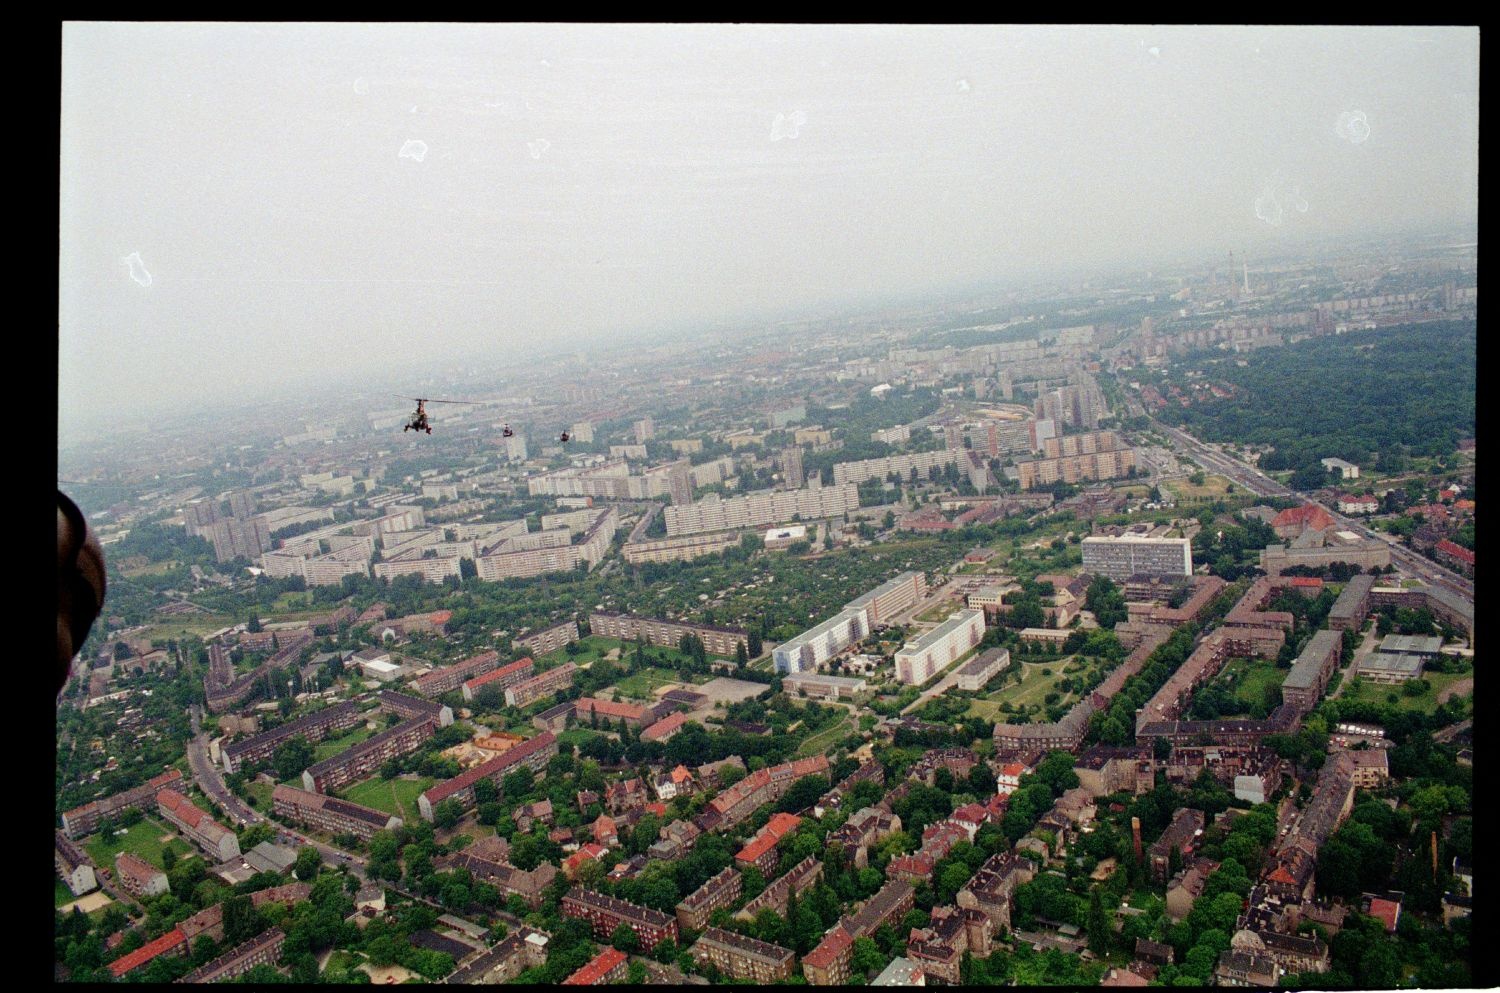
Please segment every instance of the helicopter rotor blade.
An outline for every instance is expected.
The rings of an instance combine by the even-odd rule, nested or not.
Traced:
[[[453,403],[471,405],[477,405],[479,402],[469,401],[463,401],[439,399],[428,399],[423,402],[434,403]]]

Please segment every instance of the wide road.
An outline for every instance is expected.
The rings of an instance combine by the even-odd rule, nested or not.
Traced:
[[[1340,526],[1364,537],[1385,540],[1389,547],[1393,562],[1405,573],[1456,595],[1473,603],[1473,583],[1462,576],[1368,528],[1361,523],[1302,493],[1292,491],[1248,464],[1213,447],[1178,429],[1152,419],[1152,424],[1172,441],[1177,451],[1189,455],[1208,469],[1222,475],[1256,495],[1267,496],[1292,496],[1323,507]]]

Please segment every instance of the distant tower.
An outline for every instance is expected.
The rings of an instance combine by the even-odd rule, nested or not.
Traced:
[[[1247,295],[1249,295],[1251,291],[1248,281],[1248,264],[1246,259],[1242,259],[1243,273],[1244,273],[1243,280],[1243,292]]]

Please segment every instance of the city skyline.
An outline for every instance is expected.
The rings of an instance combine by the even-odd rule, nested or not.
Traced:
[[[719,335],[743,322],[975,287],[1013,285],[1106,264],[1147,266],[1182,256],[1264,258],[1322,239],[1472,224],[1477,194],[1477,33],[1476,29],[681,25],[236,25],[68,23],[63,30],[59,436],[83,437],[103,423],[360,375],[389,377],[401,368],[585,351],[630,336]]]

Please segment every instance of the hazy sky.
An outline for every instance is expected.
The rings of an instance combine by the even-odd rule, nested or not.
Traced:
[[[64,26],[62,51],[59,345],[60,431],[156,404],[203,403],[326,371],[331,378],[441,355],[519,356],[542,345],[617,341],[621,330],[885,293],[1005,280],[1094,263],[1271,253],[1305,239],[1472,221],[1477,208],[1478,30],[1458,28],[1062,27],[72,23]]]

